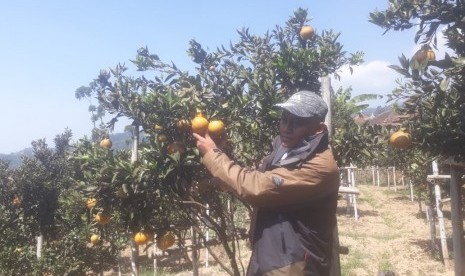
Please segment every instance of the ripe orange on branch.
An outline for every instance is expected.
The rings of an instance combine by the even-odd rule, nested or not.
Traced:
[[[107,224],[110,220],[110,216],[101,212],[100,212],[95,215],[94,220],[99,224],[103,224],[101,225]]]
[[[390,136],[389,140],[389,144],[396,148],[400,149],[404,149],[408,147],[411,143],[411,135],[407,132],[404,130],[402,129],[395,132]]]
[[[225,130],[225,126],[223,122],[220,120],[212,120],[208,125],[208,132],[212,137],[216,138],[220,137],[224,134]]]
[[[90,238],[91,243],[94,245],[98,244],[100,241],[100,235],[96,234],[92,234]]]
[[[163,131],[164,128],[160,125],[159,124],[155,124],[154,127],[155,132],[159,133],[159,132]]]
[[[305,40],[310,39],[313,37],[315,32],[313,27],[307,25],[302,27],[299,33],[300,37]]]
[[[436,58],[435,54],[433,50],[429,49],[427,52],[427,57],[428,61],[434,61]]]
[[[147,243],[148,242],[150,238],[149,235],[141,231],[142,232],[139,232],[134,235],[134,239],[135,243],[139,245],[143,245]]]
[[[107,149],[110,149],[112,146],[112,142],[110,138],[105,138],[101,140],[100,143],[100,147]]]
[[[22,201],[20,197],[19,196],[15,196],[13,200],[12,201],[12,205],[15,207],[19,207],[21,205]]]
[[[96,198],[90,198],[86,201],[85,205],[87,209],[91,209],[96,206],[97,200]]]
[[[157,239],[157,247],[162,250],[165,250],[172,246],[175,242],[175,238],[174,234],[170,231],[167,232]]]
[[[167,136],[164,134],[159,134],[157,138],[158,142],[162,143],[167,141]]]
[[[196,116],[191,122],[191,127],[193,132],[203,136],[205,135],[208,129],[209,121],[203,116],[202,112],[198,112]]]
[[[434,51],[431,49],[420,49],[414,54],[414,58],[418,63],[422,64],[423,62],[434,61],[436,58]]]

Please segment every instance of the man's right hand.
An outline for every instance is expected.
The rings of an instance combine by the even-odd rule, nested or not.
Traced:
[[[212,149],[217,149],[218,147],[215,142],[210,136],[207,132],[204,138],[203,136],[202,136],[196,133],[193,133],[193,137],[197,140],[196,145],[202,155],[203,155]]]

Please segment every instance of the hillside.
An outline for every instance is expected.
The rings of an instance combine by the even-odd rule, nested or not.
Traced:
[[[15,168],[21,165],[22,161],[22,157],[27,156],[32,156],[33,152],[32,148],[26,148],[17,152],[10,153],[8,154],[0,153],[0,160],[4,160],[9,162],[10,168]],[[125,132],[123,133],[119,133],[111,134],[110,137],[113,143],[113,147],[112,148],[117,150],[130,147],[131,136],[131,132]],[[48,141],[49,146],[51,147],[54,145]]]

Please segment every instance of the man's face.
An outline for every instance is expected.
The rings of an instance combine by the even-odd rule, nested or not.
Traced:
[[[281,138],[282,146],[288,148],[293,148],[297,146],[303,138],[322,132],[324,128],[324,123],[317,120],[313,118],[305,118],[296,116],[286,110],[284,110],[282,114],[279,126],[279,133]]]

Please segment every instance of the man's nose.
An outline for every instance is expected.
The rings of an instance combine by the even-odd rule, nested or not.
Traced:
[[[284,125],[284,130],[287,132],[292,132],[293,130],[293,123],[291,122],[286,122]]]

